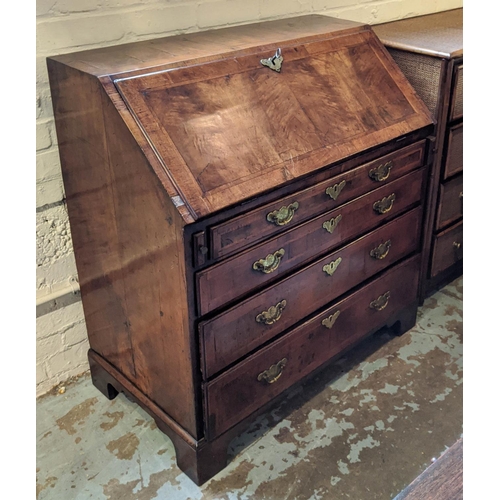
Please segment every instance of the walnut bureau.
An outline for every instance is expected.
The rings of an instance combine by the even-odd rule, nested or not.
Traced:
[[[463,8],[378,25],[373,28],[412,85],[426,104],[437,122],[434,163],[431,169],[426,221],[424,227],[424,240],[421,288],[421,301],[432,292],[463,273],[463,79]]]
[[[226,466],[227,445],[260,412],[266,411],[279,395],[386,324],[401,334],[415,324],[422,241],[421,232],[433,118],[369,26],[314,15],[141,42],[48,58],[48,65],[66,197],[90,345],[89,359],[94,385],[110,399],[122,391],[152,415],[160,428],[173,440],[179,467],[199,485]]]

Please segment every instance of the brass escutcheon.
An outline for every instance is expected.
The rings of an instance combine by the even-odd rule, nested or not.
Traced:
[[[299,207],[299,202],[294,202],[288,206],[284,206],[277,210],[268,213],[266,218],[268,222],[270,222],[278,226],[282,226],[288,224],[292,219],[296,211]]]
[[[381,182],[386,180],[389,178],[391,169],[393,165],[391,160],[388,163],[382,164],[377,167],[370,170],[369,173],[369,177],[373,180],[377,182]]]
[[[325,192],[328,196],[330,196],[333,200],[337,200],[341,192],[345,186],[347,181],[343,180],[339,183],[327,188]]]
[[[385,197],[378,201],[373,204],[373,210],[378,213],[380,214],[384,214],[388,212],[392,209],[396,197],[394,193],[393,193],[387,197]]]
[[[281,50],[279,47],[276,52],[272,57],[265,59],[261,59],[260,62],[262,65],[268,67],[274,71],[279,72],[281,71],[281,67],[283,62],[283,58],[281,54]]]
[[[272,272],[276,270],[280,264],[281,260],[285,253],[285,251],[283,248],[278,250],[272,254],[267,255],[264,259],[261,259],[255,262],[252,266],[254,270],[262,272],[267,274]]]
[[[333,233],[334,230],[338,225],[342,218],[342,214],[339,214],[339,215],[333,218],[328,221],[325,221],[322,225],[322,227],[328,231],[329,233]]]
[[[322,269],[326,273],[330,276],[336,271],[340,264],[342,260],[342,258],[340,257],[328,264],[324,265]]]
[[[331,329],[339,316],[341,311],[339,310],[333,314],[326,318],[322,320],[322,325],[329,329]]]
[[[386,242],[379,245],[375,248],[370,251],[370,256],[375,259],[381,260],[385,258],[388,254],[391,246],[391,240],[387,240]]]
[[[261,382],[263,381],[271,384],[275,382],[279,379],[283,372],[283,370],[287,362],[287,358],[284,358],[272,366],[268,369],[259,374],[257,378],[258,381]]]
[[[282,300],[274,306],[271,306],[267,311],[263,311],[256,316],[256,322],[265,324],[270,325],[278,321],[281,317],[282,313],[285,308],[287,303],[286,300]]]
[[[390,292],[388,290],[387,292],[380,296],[375,300],[370,303],[370,308],[380,311],[384,309],[388,304],[390,296]]]

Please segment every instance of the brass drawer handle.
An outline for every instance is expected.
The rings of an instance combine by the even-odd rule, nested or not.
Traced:
[[[289,205],[281,207],[280,209],[268,213],[266,218],[268,222],[270,222],[278,226],[283,226],[288,224],[292,220],[296,210],[300,207],[298,202],[294,202]]]
[[[333,314],[326,318],[322,320],[322,325],[329,329],[331,329],[339,316],[341,311],[339,310]]]
[[[391,246],[391,240],[387,240],[386,242],[379,245],[375,248],[370,251],[370,256],[375,259],[381,260],[385,258],[388,254]]]
[[[457,242],[454,241],[453,244],[453,246],[455,250],[459,250],[461,247],[461,243]]]
[[[333,275],[339,266],[342,260],[342,258],[340,257],[330,263],[323,266],[322,270],[327,274],[330,276]]]
[[[339,215],[333,218],[328,221],[325,221],[321,226],[331,234],[335,229],[338,225],[342,218],[342,217],[341,213]]]
[[[337,200],[338,197],[345,186],[347,181],[343,180],[339,183],[327,188],[325,192],[328,196],[330,196],[333,200]]]
[[[380,296],[375,300],[370,303],[370,308],[374,309],[378,311],[385,309],[388,304],[390,296],[390,292],[388,290],[387,292]]]
[[[390,211],[392,208],[395,201],[396,197],[394,193],[393,193],[387,197],[385,197],[378,201],[373,204],[373,210],[378,213],[380,214],[384,214]]]
[[[287,362],[287,358],[284,358],[272,366],[268,369],[259,374],[257,378],[258,381],[261,382],[263,381],[271,384],[277,381],[281,377],[284,368]]]
[[[254,270],[262,272],[267,274],[272,272],[276,270],[280,264],[281,260],[285,253],[285,251],[283,248],[278,250],[272,254],[267,255],[264,259],[261,259],[255,262],[252,266]]]
[[[369,173],[369,177],[376,182],[381,182],[386,180],[389,178],[391,169],[393,165],[392,161],[388,162],[370,170]]]
[[[263,311],[256,316],[256,321],[263,324],[270,325],[276,322],[280,319],[285,308],[287,303],[286,300],[282,300],[274,306],[271,306],[267,311]]]

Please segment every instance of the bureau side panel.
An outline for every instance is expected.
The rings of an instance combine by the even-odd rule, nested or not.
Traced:
[[[134,380],[136,375],[126,309],[125,294],[119,249],[120,245],[115,221],[113,196],[110,172],[107,163],[107,147],[101,105],[101,92],[99,82],[67,67],[48,60],[48,66],[58,143],[66,200],[88,334],[91,347],[117,368],[128,378]]]
[[[61,154],[76,256],[91,347],[114,365],[144,393],[190,433],[196,437],[196,423],[192,352],[190,340],[183,239],[183,221],[112,102],[98,80],[58,65],[57,71],[72,75],[72,82],[63,90],[59,83],[55,106]],[[100,131],[92,135],[86,131],[97,127]],[[101,300],[103,286],[107,292],[106,300]],[[81,101],[76,107],[73,103],[76,99]],[[74,108],[68,113],[67,105]]]

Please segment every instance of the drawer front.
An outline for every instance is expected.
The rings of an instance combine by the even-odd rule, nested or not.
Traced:
[[[434,238],[432,263],[431,270],[431,276],[434,277],[451,266],[463,259],[463,223],[462,221],[439,234]]]
[[[437,214],[437,229],[439,230],[448,225],[458,220],[463,214],[463,176],[461,175],[440,185],[440,189],[439,202]]]
[[[255,411],[315,369],[372,331],[383,326],[397,311],[416,301],[419,266],[419,255],[389,270],[380,277],[322,312],[248,358],[204,386],[209,439],[218,436]]]
[[[455,120],[463,117],[463,65],[460,65],[455,68],[454,74],[451,105],[450,108],[450,120]]]
[[[420,169],[381,187],[338,208],[284,233],[272,241],[261,244],[244,253],[209,268],[197,274],[197,284],[200,314],[205,314],[248,292],[273,280],[290,270],[322,253],[334,248],[377,226],[387,219],[401,213],[419,201],[421,197],[422,183],[425,169]],[[379,206],[386,203],[384,208]]]
[[[211,376],[315,311],[362,282],[418,249],[421,218],[421,208],[417,208],[403,215],[288,277],[275,285],[255,295],[208,321],[200,323],[200,330],[202,354],[202,368],[206,378]]]
[[[463,169],[463,123],[454,127],[451,127],[449,133],[447,150],[445,162],[444,179],[446,179],[462,171]]]
[[[209,231],[211,246],[211,258],[216,259],[227,256],[243,248],[286,230],[328,210],[332,209],[382,184],[393,180],[423,165],[425,156],[425,140],[412,145],[344,173],[335,176],[318,184],[213,227]]]

